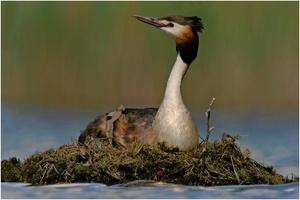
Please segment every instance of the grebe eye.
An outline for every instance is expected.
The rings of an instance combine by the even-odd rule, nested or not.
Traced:
[[[169,23],[168,26],[170,27],[174,27],[174,24],[173,23]]]

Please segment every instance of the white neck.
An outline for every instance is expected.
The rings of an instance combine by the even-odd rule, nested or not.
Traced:
[[[165,95],[162,104],[160,108],[166,106],[179,107],[184,106],[184,105],[181,94],[181,84],[184,76],[189,66],[188,64],[184,63],[179,54],[177,55],[176,61],[173,67],[166,86]],[[164,104],[168,104],[169,105],[164,105]]]

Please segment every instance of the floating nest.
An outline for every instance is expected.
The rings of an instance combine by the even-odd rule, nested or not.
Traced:
[[[131,150],[125,151],[111,146],[107,140],[102,140],[102,149],[92,145],[88,146],[78,145],[75,141],[71,144],[62,146],[57,149],[50,149],[43,152],[38,152],[23,161],[13,158],[1,161],[1,182],[26,182],[35,185],[41,185],[59,183],[103,183],[108,185],[124,183],[136,180],[151,180],[177,184],[210,186],[223,185],[273,184],[282,184],[290,181],[281,175],[276,173],[272,166],[257,162],[251,158],[251,154],[249,150],[242,151],[236,142],[241,137],[238,135],[232,135],[224,133],[220,141],[208,142],[204,151],[205,144],[201,143],[194,151],[183,152],[167,149],[162,145],[161,148],[153,148],[145,146],[134,146]]]

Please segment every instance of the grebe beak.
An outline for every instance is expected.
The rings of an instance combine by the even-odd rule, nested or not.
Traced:
[[[157,18],[146,17],[137,15],[133,15],[131,16],[143,22],[154,26],[158,28],[163,27],[167,26],[166,25],[158,20]]]

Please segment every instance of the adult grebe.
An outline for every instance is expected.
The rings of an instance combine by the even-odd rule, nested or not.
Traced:
[[[103,137],[107,137],[126,148],[130,148],[130,145],[134,142],[151,145],[155,145],[159,143],[163,143],[170,148],[178,148],[182,151],[186,151],[195,148],[198,144],[198,132],[190,114],[182,99],[180,87],[184,76],[190,65],[197,56],[198,47],[199,41],[197,32],[202,32],[203,26],[201,19],[195,16],[191,17],[186,17],[174,15],[160,18],[154,18],[132,15],[137,19],[148,24],[155,26],[174,38],[176,43],[177,57],[168,80],[163,100],[159,108],[151,108],[139,109],[125,108],[122,106],[115,111],[96,117],[94,121],[90,122],[79,137],[78,142],[84,144],[88,144],[92,141],[96,142]]]

